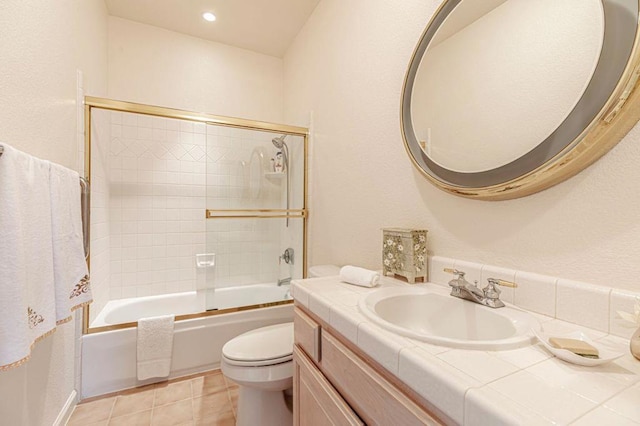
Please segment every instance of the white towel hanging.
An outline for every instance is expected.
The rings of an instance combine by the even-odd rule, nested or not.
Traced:
[[[71,319],[71,310],[91,301],[87,272],[83,251],[80,211],[79,177],[75,172],[28,155],[3,143],[3,152],[0,158],[0,227],[2,234],[0,241],[0,333],[0,371],[23,364],[29,358],[33,344],[55,331],[56,325]]]
[[[56,164],[51,164],[50,179],[53,254],[56,301],[56,318],[58,325],[71,319],[72,311],[91,302],[92,296],[90,289],[87,265],[84,256],[84,250],[81,211],[81,198],[78,173]]]
[[[21,364],[29,358],[33,344],[55,330],[56,320],[51,223],[51,207],[49,183],[50,164],[3,144],[4,152],[0,160],[0,226],[3,236],[0,240],[0,330],[0,370],[7,369]]]
[[[140,319],[138,322],[137,333],[137,376],[138,380],[144,380],[152,378],[164,378],[169,376],[172,358],[174,327],[174,315],[160,316]]]

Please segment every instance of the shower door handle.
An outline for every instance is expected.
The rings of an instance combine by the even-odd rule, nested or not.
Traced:
[[[85,257],[85,261],[89,259],[90,251],[90,184],[88,180],[84,177],[80,177],[81,195],[81,216],[83,235],[83,245]]]

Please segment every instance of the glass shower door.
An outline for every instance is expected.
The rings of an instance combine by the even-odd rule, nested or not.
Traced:
[[[215,264],[198,269],[198,276],[201,283],[200,294],[204,296],[205,309],[209,311],[275,303],[290,299],[289,288],[291,279],[302,278],[304,269],[305,161],[305,140],[303,136],[285,135],[262,131],[207,125],[207,196],[206,257],[215,258]]]

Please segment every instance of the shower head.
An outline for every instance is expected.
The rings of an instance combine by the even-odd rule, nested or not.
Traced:
[[[284,147],[282,146],[286,146],[284,141],[287,136],[288,135],[281,135],[281,136],[273,138],[272,141],[272,142],[276,148],[281,149]]]
[[[283,155],[284,165],[284,170],[286,174],[287,178],[286,183],[286,208],[288,213],[290,205],[290,181],[291,177],[290,170],[289,158],[288,147],[285,141],[286,136],[288,135],[284,134],[280,136],[273,138],[272,141],[273,145],[278,149],[282,151]],[[289,227],[289,218],[287,212],[286,222],[286,226]]]

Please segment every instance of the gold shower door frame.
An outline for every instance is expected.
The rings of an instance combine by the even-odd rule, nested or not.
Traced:
[[[286,125],[189,111],[96,97],[86,96],[84,100],[84,124],[85,140],[84,177],[91,184],[91,137],[92,130],[91,126],[92,112],[93,108],[176,119],[227,127],[284,134],[303,137],[304,160],[303,209],[210,210],[203,212],[207,219],[250,218],[298,218],[303,220],[303,278],[306,278],[307,265],[308,169],[308,144],[309,132],[307,128]],[[176,321],[223,314],[279,305],[292,304],[291,300],[282,301],[231,308],[176,316]],[[132,322],[100,327],[90,327],[89,323],[90,305],[83,307],[83,334],[89,334],[106,331],[135,327],[138,323]],[[90,269],[90,255],[86,261]]]

